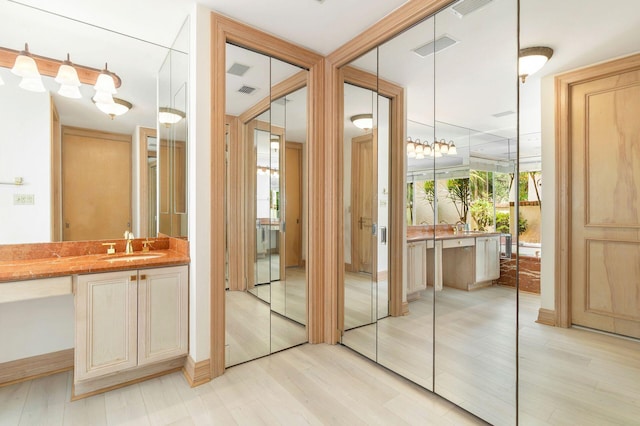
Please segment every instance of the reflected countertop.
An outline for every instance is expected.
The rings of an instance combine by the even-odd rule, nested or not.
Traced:
[[[498,236],[502,234],[498,232],[470,231],[454,233],[453,230],[452,225],[444,224],[435,226],[431,225],[411,226],[407,226],[407,242],[413,242],[431,240],[444,240],[449,239],[472,238],[490,236]]]

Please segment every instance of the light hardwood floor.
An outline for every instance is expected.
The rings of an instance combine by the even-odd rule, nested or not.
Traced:
[[[305,345],[229,369],[224,375],[200,387],[190,388],[179,372],[74,402],[69,402],[72,378],[70,373],[63,373],[7,387],[0,388],[0,425],[169,425],[235,425],[270,425],[337,424],[362,425],[375,424],[398,425],[474,425],[482,422],[449,402],[379,367],[348,349],[340,346],[318,345]]]

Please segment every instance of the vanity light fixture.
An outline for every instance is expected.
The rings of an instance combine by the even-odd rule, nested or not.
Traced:
[[[457,149],[455,143],[451,140],[448,144],[444,139],[434,141],[431,145],[426,141],[422,142],[418,139],[413,140],[409,136],[407,139],[407,154],[408,158],[414,158],[420,160],[425,158],[425,156],[429,156],[438,158],[444,155],[457,155]]]
[[[373,128],[373,115],[369,113],[365,114],[361,114],[355,115],[350,118],[351,122],[357,127],[364,130],[368,130]]]
[[[519,72],[519,76],[524,84],[526,78],[531,75],[540,70],[552,56],[554,52],[552,48],[541,46],[535,46],[537,47],[532,47],[520,49],[519,54],[518,68]]]
[[[101,103],[94,101],[97,108],[105,114],[109,115],[112,120],[116,117],[124,114],[129,111],[132,107],[131,103],[121,99],[112,97],[112,103]]]
[[[66,87],[61,87],[58,93],[68,97],[78,97],[79,93],[78,87],[82,84],[95,85],[100,75],[106,71],[90,67],[70,63],[68,54],[65,61],[50,58],[33,54],[29,50],[26,42],[25,49],[21,51],[0,47],[0,67],[11,68],[12,73],[21,77],[20,87],[27,90],[43,92],[45,88],[42,82],[42,76],[54,77],[57,82]],[[110,95],[115,94],[115,89],[121,86],[121,78],[114,73],[107,71],[111,78],[113,85]],[[111,103],[110,98],[106,96],[95,100],[105,103]]]
[[[11,70],[12,73],[23,78],[18,86],[24,89],[35,92],[44,92],[45,90],[40,73],[39,73],[37,65],[29,51],[27,42],[25,45],[25,49],[19,53]]]
[[[168,127],[173,124],[177,123],[187,116],[184,112],[177,109],[166,107],[160,107],[158,114],[158,122]]]
[[[67,59],[60,65],[55,81],[61,85],[57,93],[65,97],[76,99],[82,98],[79,88],[81,85],[77,72],[70,60],[70,55],[67,53]]]

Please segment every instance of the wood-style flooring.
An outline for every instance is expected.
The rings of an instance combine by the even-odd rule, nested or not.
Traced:
[[[0,426],[27,425],[328,425],[338,424],[351,425],[474,425],[482,422],[444,399],[428,392],[367,360],[344,347],[324,345],[303,345],[274,355],[228,369],[224,375],[202,386],[190,388],[180,372],[172,374],[74,402],[69,402],[72,382],[71,373],[63,373],[6,387],[0,389]]]

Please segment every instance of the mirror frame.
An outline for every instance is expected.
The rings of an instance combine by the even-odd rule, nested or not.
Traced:
[[[325,237],[332,224],[327,222],[327,215],[334,207],[326,202],[334,192],[327,188],[325,173],[332,157],[331,145],[318,143],[327,137],[322,125],[324,121],[325,61],[321,55],[291,44],[271,35],[216,13],[211,12],[211,92],[212,106],[211,129],[212,144],[211,161],[211,211],[219,212],[211,217],[211,301],[210,305],[211,335],[211,378],[224,374],[225,351],[225,212],[221,214],[219,206],[223,206],[225,201],[225,114],[226,42],[231,43],[284,61],[308,70],[307,82],[308,92],[308,123],[307,132],[308,154],[305,166],[308,171],[307,191],[309,195],[307,274],[308,337],[310,343],[324,342],[325,320],[331,314],[325,310],[323,300],[332,294],[325,284],[325,262],[334,252],[335,241]]]

